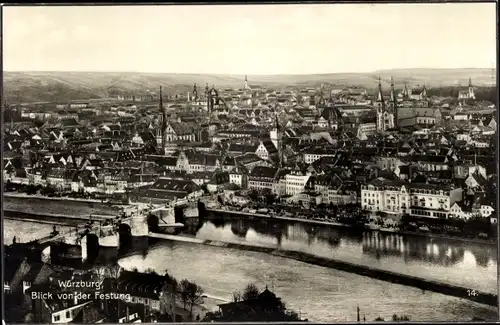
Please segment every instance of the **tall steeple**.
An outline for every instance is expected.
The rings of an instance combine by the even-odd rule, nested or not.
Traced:
[[[425,99],[427,96],[427,90],[426,85],[424,82],[423,88],[421,94],[421,99]]]
[[[471,99],[475,99],[474,89],[471,79],[471,77],[469,77],[469,81],[468,90],[469,96],[467,96]]]
[[[245,75],[244,88],[246,90],[250,89],[248,82],[247,75]]]
[[[386,106],[385,105],[383,97],[381,82],[381,78],[379,76],[378,93],[377,98],[377,102],[379,102],[381,106],[382,107]]]
[[[392,76],[391,77],[391,83],[390,88],[391,86],[390,99],[392,108],[394,115],[394,127],[397,127],[398,123],[398,105],[397,98],[395,93],[394,84]]]
[[[193,99],[195,102],[198,98],[197,87],[196,83],[194,83],[193,92]]]
[[[391,75],[391,82],[390,86],[391,88],[390,95],[390,99],[391,103],[395,103],[396,101],[396,97],[394,87],[393,77]]]
[[[277,139],[277,147],[279,159],[279,167],[283,167],[283,161],[284,159],[283,154],[283,150],[282,137],[283,139],[282,129],[279,122],[278,116],[278,112],[276,110],[275,115],[275,124]]]
[[[407,83],[405,82],[404,84],[403,97],[405,100],[409,98],[409,92],[407,87]]]
[[[160,86],[159,97],[159,107],[161,114],[161,120],[162,118],[161,125],[161,142],[163,150],[165,150],[166,146],[165,135],[167,124],[167,116],[166,111],[163,105],[163,101],[162,86]]]

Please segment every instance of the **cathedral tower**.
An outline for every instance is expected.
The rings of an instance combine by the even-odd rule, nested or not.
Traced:
[[[471,78],[469,76],[469,82],[468,89],[469,99],[475,99],[474,88],[472,84]]]

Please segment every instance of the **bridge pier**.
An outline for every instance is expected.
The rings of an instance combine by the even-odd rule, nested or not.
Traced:
[[[86,261],[91,262],[99,255],[99,251],[103,248],[108,250],[112,248],[118,250],[121,248],[132,248],[134,240],[134,238],[147,237],[149,232],[146,217],[143,215],[136,215],[123,219],[120,223],[117,230],[115,225],[96,228],[81,238],[80,243],[81,249],[82,261]]]

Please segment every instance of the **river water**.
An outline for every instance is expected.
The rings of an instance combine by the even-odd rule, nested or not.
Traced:
[[[262,289],[267,286],[285,301],[288,307],[301,313],[304,318],[318,322],[356,321],[356,305],[370,322],[379,316],[389,319],[392,314],[407,315],[416,321],[468,321],[475,317],[487,320],[497,320],[498,316],[495,308],[453,297],[377,280],[370,278],[261,253],[165,241],[151,249],[145,255],[139,254],[120,259],[120,264],[128,270],[137,267],[140,271],[151,267],[161,274],[166,270],[178,279],[186,278],[195,281],[202,286],[207,294],[230,300],[232,292],[241,289],[250,282],[254,282]],[[191,234],[199,238],[228,241],[256,243],[290,249],[312,252],[316,254],[361,263],[426,277],[434,275],[453,283],[470,283],[483,290],[495,292],[497,259],[495,248],[460,242],[432,242],[428,239],[378,235],[371,233],[356,235],[340,229],[317,227],[294,223],[276,223],[265,221],[236,220],[232,221],[205,222],[197,232]],[[15,234],[24,241],[49,235],[53,225],[4,220],[5,243],[9,244]]]
[[[278,220],[261,220],[236,219],[207,221],[193,234],[198,238],[231,242],[255,244],[309,253],[322,257],[337,259],[363,265],[471,288],[491,293],[498,293],[497,272],[498,253],[495,245],[489,245],[416,236],[405,236],[394,234],[368,231],[357,233],[345,229]]]

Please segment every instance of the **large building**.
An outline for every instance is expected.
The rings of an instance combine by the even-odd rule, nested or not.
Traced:
[[[434,218],[446,218],[450,216],[452,205],[462,200],[462,189],[449,186],[439,186],[431,184],[405,183],[401,181],[390,181],[379,178],[361,187],[361,205],[363,210],[374,212],[380,212],[395,216],[400,216],[404,214],[408,214],[412,216]]]
[[[377,111],[377,116],[376,127],[378,132],[385,132],[386,130],[395,128],[397,123],[398,117],[397,97],[394,91],[394,86],[392,76],[391,79],[391,86],[390,99],[388,103],[385,102],[382,91],[381,80],[379,76],[378,92],[377,99],[375,104]]]
[[[475,100],[474,88],[472,84],[471,78],[469,78],[469,80],[468,89],[465,91],[459,91],[458,98],[459,101],[468,100]]]

